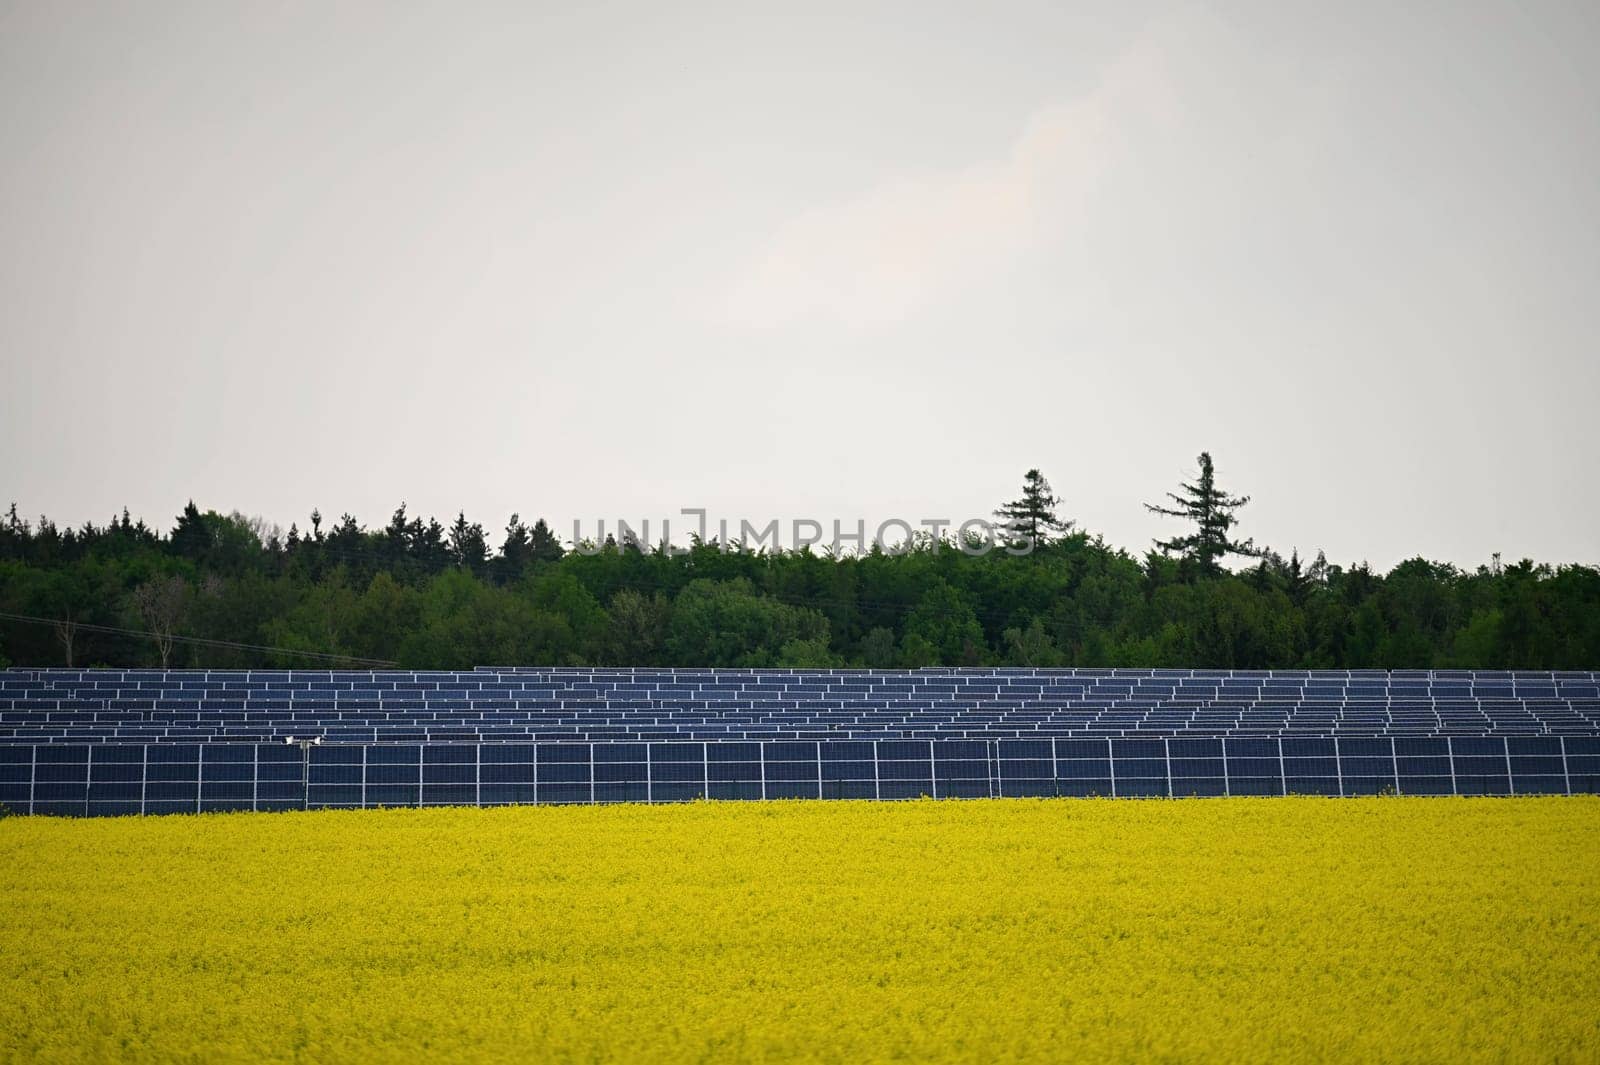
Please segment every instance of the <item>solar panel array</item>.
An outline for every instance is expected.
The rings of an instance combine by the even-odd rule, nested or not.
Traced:
[[[929,669],[910,671],[539,668],[449,672],[0,670],[0,802],[13,811],[82,815],[305,807],[800,798],[879,798],[1074,795],[1487,794],[1600,792],[1600,674],[1582,672]]]

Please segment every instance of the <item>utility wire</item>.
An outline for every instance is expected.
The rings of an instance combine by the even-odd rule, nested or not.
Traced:
[[[0,619],[56,626],[69,626],[87,631],[169,640],[173,642],[287,655],[331,662],[390,667],[398,665],[395,661],[356,656],[252,644],[218,639],[177,635],[162,635],[150,631],[34,616],[0,611]]]

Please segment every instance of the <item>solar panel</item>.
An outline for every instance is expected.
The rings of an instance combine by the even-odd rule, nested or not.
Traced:
[[[524,668],[445,672],[8,670],[0,678],[0,803],[31,812],[81,813],[513,802],[674,801],[697,798],[899,798],[934,795],[1474,794],[1594,792],[1600,769],[1600,687],[1593,673],[1014,669],[884,671]],[[322,737],[323,745],[304,754],[283,740]]]

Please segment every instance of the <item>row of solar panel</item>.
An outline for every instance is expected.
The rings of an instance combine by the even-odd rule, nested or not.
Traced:
[[[339,671],[330,673],[277,672],[133,671],[112,670],[0,669],[0,683],[256,685],[381,685],[408,684],[473,688],[503,686],[697,686],[733,684],[749,687],[962,685],[1091,688],[1139,687],[1276,688],[1291,689],[1314,685],[1367,687],[1494,684],[1518,686],[1597,682],[1600,674],[1583,672],[1518,674],[1434,675],[1311,673],[1297,676],[1167,677],[1114,673],[1092,676],[1086,674],[966,671],[946,673],[890,671],[751,673],[734,670],[688,670],[650,674],[608,670],[580,672],[538,671],[452,673]]]
[[[306,807],[530,803],[655,802],[719,799],[1087,796],[1360,795],[1380,794],[1457,795],[1600,793],[1600,737],[1428,740],[1347,739],[956,741],[334,746],[198,745],[0,746],[0,802],[16,812],[79,815],[290,809]]]
[[[941,709],[836,708],[795,710],[732,708],[718,710],[705,708],[634,710],[599,707],[587,710],[530,708],[408,709],[333,708],[309,706],[279,709],[188,708],[0,711],[0,725],[21,728],[55,725],[249,725],[267,727],[304,725],[339,726],[477,725],[481,724],[634,726],[738,723],[784,725],[893,725],[993,724],[1028,727],[1032,724],[1092,725],[1098,722],[1171,728],[1300,724],[1475,724],[1559,722],[1587,722],[1600,728],[1600,706],[1552,707],[1516,706],[1482,710],[1412,708],[1282,709],[1099,709],[1058,707]]]
[[[209,708],[256,709],[318,708],[419,709],[548,709],[553,710],[739,708],[803,710],[845,708],[900,710],[915,706],[949,709],[1056,707],[1079,709],[1177,710],[1216,709],[1248,710],[1429,708],[1472,710],[1517,707],[1600,706],[1600,687],[1583,692],[1548,696],[1460,697],[1298,697],[1294,698],[1186,697],[1082,697],[1068,693],[953,693],[765,692],[705,691],[687,694],[500,692],[493,693],[284,690],[225,691],[192,689],[157,691],[41,691],[0,694],[0,711],[76,709],[186,709]]]
[[[1600,710],[1600,699],[1454,700],[1311,700],[1296,702],[1225,700],[1117,700],[1085,701],[1017,698],[970,700],[905,699],[640,699],[630,698],[502,699],[328,697],[314,694],[297,698],[265,697],[246,699],[223,696],[187,696],[158,698],[58,698],[6,700],[5,713],[120,710],[177,712],[231,710],[257,713],[314,709],[392,713],[421,712],[438,713],[510,711],[540,713],[585,713],[614,711],[620,713],[918,713],[1020,712],[1127,713],[1244,713],[1351,712],[1382,713],[1394,711],[1485,713],[1578,707],[1591,711]]]
[[[0,719],[31,720],[41,714],[194,714],[279,715],[319,713],[383,716],[489,714],[672,716],[683,715],[920,715],[985,714],[1011,716],[1034,714],[1181,716],[1226,715],[1385,715],[1389,714],[1496,715],[1575,713],[1600,716],[1600,699],[1314,701],[1288,702],[1221,700],[1185,701],[1016,699],[954,700],[924,699],[885,700],[875,699],[782,700],[778,699],[502,699],[328,697],[324,696],[238,698],[187,694],[182,697],[44,698],[0,699]]]
[[[1307,673],[1291,676],[1153,676],[1136,671],[1088,672],[971,671],[937,672],[914,671],[750,672],[735,670],[689,670],[649,673],[614,670],[565,671],[545,669],[505,672],[437,673],[340,671],[336,672],[245,672],[0,669],[0,685],[23,683],[137,685],[245,686],[256,685],[288,686],[407,685],[473,688],[485,687],[684,686],[800,687],[933,686],[1131,688],[1295,689],[1310,686],[1386,688],[1396,686],[1420,688],[1436,685],[1470,686],[1478,684],[1513,686],[1600,682],[1600,674],[1580,672],[1445,674],[1396,674]]]
[[[1453,714],[1508,714],[1571,711],[1600,714],[1600,699],[1462,701],[1458,700],[1324,701],[1293,703],[1225,701],[1117,701],[1087,702],[1046,699],[966,700],[730,700],[542,699],[504,700],[319,698],[246,700],[218,698],[145,699],[33,699],[8,701],[0,710],[6,716],[74,711],[84,713],[220,713],[277,714],[319,712],[384,715],[485,713],[670,715],[687,714],[961,714],[982,713],[1011,716],[1022,714],[1228,715],[1357,714],[1382,715],[1390,713]]]
[[[1410,715],[1280,718],[1254,714],[1233,718],[1165,719],[1107,715],[1094,717],[1032,715],[1007,718],[975,714],[951,717],[706,717],[697,715],[669,718],[499,716],[374,718],[367,716],[310,715],[297,717],[245,718],[228,715],[115,720],[60,720],[0,723],[0,736],[23,742],[189,741],[227,739],[268,740],[286,735],[319,736],[342,742],[399,742],[457,738],[513,741],[518,738],[595,740],[634,739],[936,738],[968,735],[990,738],[1091,735],[1112,736],[1139,733],[1176,736],[1245,735],[1600,735],[1595,719],[1576,715],[1512,716],[1469,718]]]
[[[1600,681],[1578,678],[1536,682],[1396,682],[1385,684],[1311,682],[1287,684],[1274,683],[1136,682],[1101,683],[989,682],[968,679],[948,681],[791,681],[780,683],[743,682],[730,679],[690,684],[672,681],[656,683],[436,683],[350,680],[325,682],[219,682],[196,680],[141,681],[20,679],[0,673],[0,695],[61,692],[82,694],[211,692],[216,693],[289,692],[435,694],[649,695],[662,694],[689,697],[708,693],[867,694],[894,695],[1057,694],[1074,697],[1146,696],[1150,697],[1205,696],[1259,697],[1293,700],[1311,697],[1336,698],[1466,698],[1593,697]]]
[[[108,668],[14,667],[5,672],[27,675],[81,676],[116,675],[136,677],[203,676],[222,678],[321,679],[348,677],[392,678],[411,677],[427,680],[442,680],[489,675],[548,675],[558,677],[688,677],[711,676],[762,677],[1020,677],[1257,679],[1284,678],[1299,679],[1325,677],[1427,679],[1531,679],[1543,677],[1600,677],[1600,673],[1580,670],[1366,669],[1237,669],[1134,667],[927,666],[910,669],[693,667],[629,666],[489,665],[466,670],[432,670],[192,669]]]
[[[57,729],[49,732],[0,729],[0,744],[270,744],[294,737],[314,736],[335,744],[510,744],[533,742],[665,742],[670,739],[703,742],[780,742],[784,740],[1018,740],[1041,739],[1186,739],[1190,737],[1267,738],[1388,736],[1394,739],[1468,739],[1472,737],[1595,737],[1593,728],[1512,728],[1490,729],[1412,728],[1360,729],[1296,728],[1270,729],[1038,728],[1032,729],[974,728],[626,728],[492,728],[312,729],[265,731],[261,729]]]
[[[45,731],[53,729],[248,729],[302,731],[309,729],[517,728],[544,729],[819,729],[1060,728],[1143,728],[1203,732],[1219,729],[1329,729],[1439,728],[1467,729],[1572,726],[1600,731],[1600,710],[1552,710],[1548,712],[1442,713],[1413,710],[1332,713],[1212,712],[1179,713],[1093,712],[1036,709],[1013,712],[871,712],[867,710],[833,710],[829,712],[683,712],[633,713],[615,712],[563,713],[514,710],[463,713],[423,712],[388,713],[297,710],[290,712],[239,712],[235,710],[148,710],[144,712],[89,712],[66,710],[0,713],[0,728]]]
[[[67,703],[89,705],[129,704],[162,705],[186,702],[233,702],[241,705],[318,700],[332,704],[497,705],[696,705],[735,702],[764,705],[902,705],[906,704],[1025,705],[1040,702],[1062,705],[1160,707],[1164,705],[1242,707],[1298,707],[1302,705],[1460,705],[1595,702],[1600,686],[1577,684],[1549,694],[1521,691],[1496,696],[1419,692],[1413,694],[1338,692],[1324,696],[1315,692],[1084,692],[1073,689],[983,689],[904,691],[886,689],[798,688],[793,689],[723,688],[586,691],[540,688],[469,691],[458,689],[314,688],[51,688],[42,687],[0,689],[0,704],[10,708]]]
[[[884,714],[1017,713],[1234,714],[1356,713],[1381,714],[1396,712],[1490,714],[1575,709],[1590,713],[1600,712],[1600,699],[1463,701],[1459,700],[1319,701],[1292,703],[1220,700],[1163,702],[1127,700],[1088,702],[1041,699],[969,700],[790,700],[762,699],[664,700],[621,699],[507,700],[327,698],[323,697],[245,699],[206,696],[177,698],[101,699],[63,698],[12,700],[0,709],[7,716],[36,713],[78,712],[183,713],[228,711],[254,714],[320,711],[378,714],[500,712],[530,713],[707,714],[750,713],[807,714],[865,713]]]
[[[1315,726],[1482,726],[1553,723],[1594,725],[1600,717],[1591,713],[1423,713],[1209,713],[1205,715],[1158,715],[1154,713],[911,713],[697,713],[623,715],[619,713],[349,713],[308,710],[296,713],[180,712],[118,713],[42,712],[0,716],[0,725],[15,728],[114,728],[131,725],[153,728],[422,728],[470,728],[500,724],[530,728],[693,728],[702,724],[727,728],[931,728],[972,726],[1089,728],[1095,724],[1169,729],[1278,728],[1308,724]]]
[[[949,705],[926,703],[872,704],[800,704],[754,701],[705,703],[617,701],[559,705],[519,704],[503,701],[468,704],[452,702],[324,700],[240,702],[235,700],[178,700],[132,705],[64,700],[21,708],[0,708],[0,722],[38,722],[52,720],[285,720],[319,718],[369,720],[457,720],[461,719],[557,721],[562,720],[842,720],[883,721],[927,720],[1100,719],[1193,721],[1250,718],[1281,720],[1305,718],[1386,720],[1396,718],[1520,719],[1550,715],[1600,718],[1600,700],[1466,704],[1243,705],[1239,704],[1142,706],[1136,705],[1087,706],[1015,701]]]

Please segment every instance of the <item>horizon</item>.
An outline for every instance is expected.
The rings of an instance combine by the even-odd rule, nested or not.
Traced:
[[[1281,549],[1275,544],[1257,544],[1262,552],[1273,552],[1287,562],[1296,553],[1303,565],[1311,564],[1321,552],[1328,564],[1347,570],[1365,567],[1378,574],[1387,574],[1404,563],[1419,560],[1432,564],[1451,566],[1464,574],[1527,562],[1556,568],[1573,566],[1600,570],[1600,561],[1585,559],[1553,559],[1512,552],[1493,552],[1488,559],[1463,561],[1413,553],[1380,563],[1369,557],[1336,556],[1320,547],[1307,549],[1294,545]],[[491,556],[498,555],[510,518],[517,517],[526,528],[542,520],[567,552],[575,550],[572,521],[562,523],[541,514],[519,511],[507,514],[502,522],[492,524],[458,509],[468,522],[482,526]],[[226,509],[209,506],[198,500],[187,499],[203,513],[211,513],[261,524],[262,544],[266,547],[266,536],[274,533],[285,538],[292,527],[305,539],[312,533],[309,511],[305,518],[278,523],[267,516],[233,507]],[[1137,560],[1161,551],[1152,541],[1144,547],[1119,543],[1063,513],[1062,517],[1073,522],[1070,530],[1051,539],[1080,535]],[[117,508],[107,520],[118,521],[126,509],[130,520],[166,537],[170,536],[183,509],[181,505],[171,521],[160,524],[127,508]],[[61,532],[82,527],[85,520],[104,528],[105,520],[89,518],[68,525],[52,515],[29,514],[18,504],[16,517],[37,531],[40,518],[48,518]],[[605,536],[620,537],[616,516],[606,515],[604,532],[597,536],[595,521],[580,519],[585,542],[603,544]],[[623,516],[622,521],[653,550],[663,542],[654,516],[648,519],[650,536],[646,538],[637,520]],[[687,518],[679,525],[680,515],[670,515],[673,548],[687,548],[690,543],[687,534],[695,520]],[[427,513],[404,502],[407,518],[436,521],[447,531],[455,519],[451,514]],[[1229,555],[1221,563],[1225,570],[1237,574],[1256,567],[1261,557]],[[387,516],[371,522],[359,514],[350,513],[365,534],[381,534],[395,512],[392,508]],[[790,519],[767,519],[778,521],[779,535],[777,545],[786,551],[797,550],[786,533],[794,529]],[[833,533],[830,522],[822,522],[823,539],[808,544],[816,554],[825,554]],[[323,512],[319,511],[324,536],[348,512]],[[722,542],[716,514],[708,514],[708,542]],[[954,547],[957,520],[941,531],[940,542]],[[728,522],[729,540],[738,541],[740,529],[738,517],[720,516]],[[900,529],[892,528],[882,541],[890,548],[899,543]],[[871,546],[876,531],[872,521],[865,518],[866,543]],[[855,525],[855,518],[844,526],[843,541],[850,542]],[[752,548],[774,546],[760,538],[753,540]],[[758,533],[766,530],[767,520],[752,523]],[[920,539],[928,530],[911,521]],[[860,554],[853,549],[846,549],[842,555]],[[816,519],[792,519],[796,522]]]

